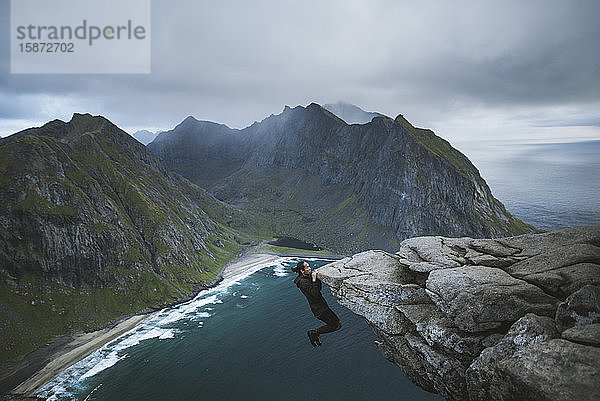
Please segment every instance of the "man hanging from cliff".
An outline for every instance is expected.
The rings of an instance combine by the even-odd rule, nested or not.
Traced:
[[[336,314],[331,310],[323,297],[321,293],[322,283],[317,277],[317,272],[311,272],[309,264],[305,261],[301,261],[291,270],[299,274],[294,281],[297,286],[306,297],[310,307],[315,317],[326,324],[315,330],[306,331],[312,346],[314,347],[322,345],[319,336],[322,334],[333,332],[341,329],[342,325],[340,320]]]

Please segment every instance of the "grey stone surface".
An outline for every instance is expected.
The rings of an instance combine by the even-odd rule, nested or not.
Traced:
[[[365,318],[379,337],[378,346],[386,358],[400,367],[413,382],[429,391],[437,392],[449,400],[598,399],[600,301],[600,288],[598,284],[600,227],[578,227],[549,233],[494,239],[421,237],[404,240],[396,255],[380,251],[368,251],[325,266],[318,270],[319,277],[330,286],[341,303]]]
[[[586,284],[600,284],[600,267],[597,263],[600,259],[600,247],[586,243],[559,246],[506,267],[506,271],[515,277],[522,279],[538,286],[554,296],[564,296],[573,292],[573,289],[579,288]],[[547,268],[552,265],[552,269]]]
[[[463,332],[447,318],[445,314],[432,304],[428,305],[421,304],[419,305],[401,305],[397,306],[397,310],[413,325],[417,332],[425,341],[430,346],[435,346],[442,347],[449,352],[453,352],[460,358],[472,358],[477,355],[483,348],[481,344],[484,338],[484,335],[469,335]]]
[[[544,400],[587,400],[592,401],[600,399],[600,351],[598,347],[585,346],[561,339],[554,339],[549,341],[534,344],[517,353],[511,358],[507,358],[499,363],[499,371],[504,381],[508,382],[514,390],[506,399],[517,400],[527,399]]]
[[[573,327],[566,330],[561,334],[562,338],[567,340],[585,345],[589,345],[597,347],[600,347],[600,323],[591,323],[593,324],[582,325]]]
[[[566,329],[571,327],[595,323],[600,323],[600,286],[586,285],[572,294],[563,302],[558,307],[556,313],[556,321],[560,328]]]
[[[501,269],[481,266],[465,266],[456,268],[432,271],[429,276],[426,283],[429,296],[444,313],[460,328],[469,332],[478,332],[496,328],[511,323],[528,312],[552,316],[559,300],[546,294],[539,288],[522,280],[516,279]]]
[[[507,382],[499,371],[499,362],[511,357],[521,350],[525,349],[531,345],[550,340],[559,336],[554,320],[548,317],[542,317],[532,314],[527,314],[512,325],[507,334],[495,345],[484,349],[466,371],[466,380],[470,399],[484,401],[491,400],[508,399],[517,391]]]

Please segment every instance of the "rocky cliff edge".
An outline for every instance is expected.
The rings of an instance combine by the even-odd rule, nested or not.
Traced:
[[[396,254],[375,250],[360,253],[320,268],[317,273],[344,306],[364,317],[379,337],[377,345],[386,358],[400,367],[407,377],[426,390],[440,394],[449,400],[574,400],[600,400],[600,245],[600,226],[570,228],[554,232],[495,239],[420,237],[405,240]]]

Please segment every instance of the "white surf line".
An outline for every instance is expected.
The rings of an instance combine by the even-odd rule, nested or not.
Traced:
[[[87,401],[91,395],[103,385],[101,382],[100,384],[93,389],[86,397],[83,401]]]

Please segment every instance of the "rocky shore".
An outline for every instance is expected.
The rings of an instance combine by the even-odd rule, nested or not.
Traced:
[[[495,239],[448,238],[439,236],[410,238],[402,242],[396,255],[381,251],[367,251],[322,267],[318,271],[319,277],[329,285],[341,304],[365,318],[381,340],[377,344],[386,358],[400,367],[407,377],[426,390],[437,393],[449,400],[595,400],[600,399],[600,261],[600,226],[570,228],[554,232]]]

